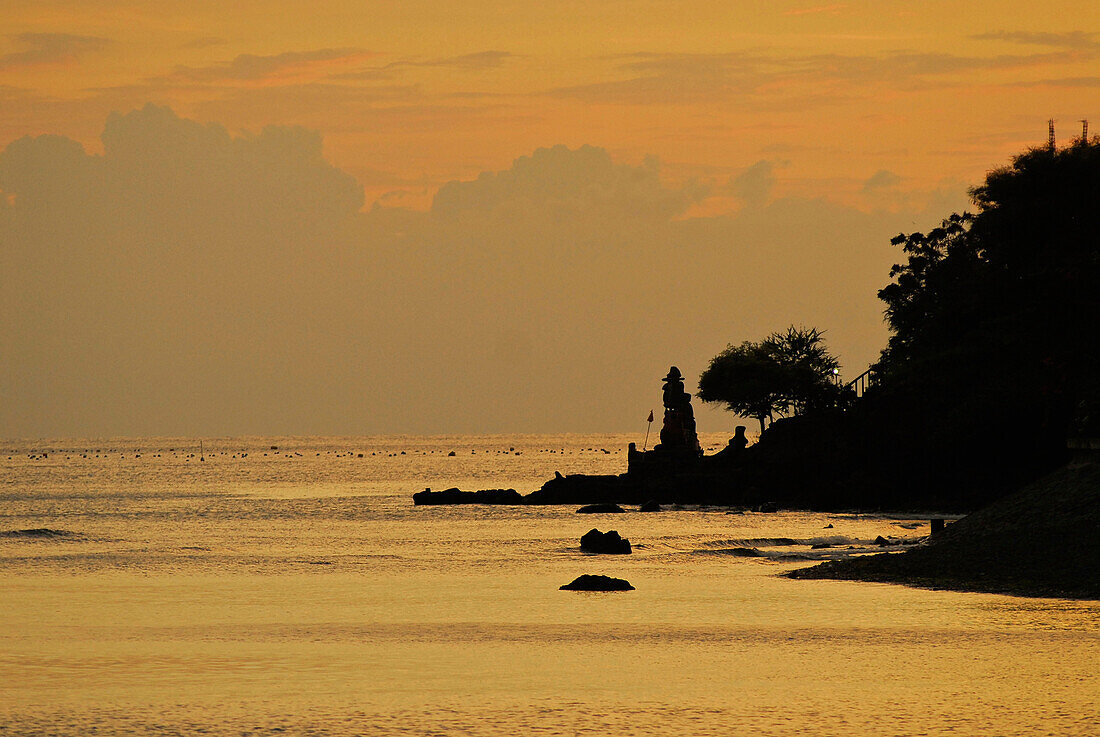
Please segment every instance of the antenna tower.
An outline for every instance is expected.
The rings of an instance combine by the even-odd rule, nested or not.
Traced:
[[[1049,130],[1048,135],[1048,146],[1049,150],[1053,152],[1056,149],[1054,119],[1048,119],[1048,126]]]
[[[1083,119],[1078,122],[1082,122],[1082,137],[1081,135],[1082,142],[1087,143],[1088,141],[1088,119]]]

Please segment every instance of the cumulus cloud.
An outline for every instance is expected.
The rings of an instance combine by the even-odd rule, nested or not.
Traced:
[[[876,172],[864,182],[863,191],[868,192],[894,187],[898,185],[902,180],[900,176],[887,170],[880,170]]]
[[[766,201],[770,195],[775,182],[773,162],[766,160],[760,160],[738,175],[731,179],[731,187],[736,196],[751,205],[759,205]]]
[[[682,213],[705,193],[694,184],[674,189],[661,184],[657,162],[651,159],[637,167],[614,163],[606,150],[587,145],[575,150],[559,145],[554,147],[537,149],[532,155],[517,158],[509,170],[483,173],[476,181],[449,183],[440,188],[433,202],[432,213],[438,217],[452,219],[512,219],[521,215],[526,218],[561,220],[562,216],[588,221],[623,215],[643,221],[665,221]]]
[[[0,152],[0,365],[0,433],[7,436],[141,434],[323,433],[612,430],[632,427],[659,398],[659,379],[674,362],[693,377],[729,342],[759,337],[793,322],[828,328],[831,346],[859,371],[885,340],[875,295],[896,255],[886,244],[892,235],[936,223],[946,212],[865,213],[819,200],[782,198],[722,217],[686,218],[687,208],[707,193],[701,185],[665,183],[656,160],[624,164],[597,147],[540,149],[502,169],[441,187],[427,213],[382,207],[363,212],[361,186],[325,161],[317,133],[280,127],[236,135],[152,106],[108,119],[100,156],[61,136],[24,137]],[[730,418],[701,409],[701,428],[727,428]],[[758,165],[755,191],[768,179],[767,166]]]
[[[324,275],[315,265],[330,258],[341,230],[355,220],[363,194],[352,178],[328,165],[322,158],[320,136],[310,131],[278,127],[234,138],[221,127],[180,119],[167,109],[152,107],[110,118],[103,135],[104,155],[88,155],[78,143],[57,135],[23,139],[11,143],[0,156],[0,187],[8,208],[1,240],[6,266],[0,278],[4,300],[0,331],[7,349],[0,361],[0,383],[6,399],[0,422],[6,434],[118,431],[197,430],[196,414],[220,404],[229,416],[267,411],[260,405],[279,400],[280,372],[301,359],[288,360],[287,345],[306,351],[311,328],[307,318],[317,301],[310,290],[324,287]]]
[[[13,37],[18,44],[25,47],[23,50],[0,55],[0,69],[10,69],[21,67],[70,63],[75,61],[83,55],[99,51],[110,45],[109,39],[90,36],[59,33],[22,33]]]

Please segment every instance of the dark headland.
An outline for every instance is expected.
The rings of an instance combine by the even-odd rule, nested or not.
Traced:
[[[659,443],[651,450],[630,446],[624,474],[556,476],[525,496],[511,490],[420,492],[415,503],[594,504],[702,504],[761,509],[896,511],[930,510],[971,514],[909,552],[830,563],[800,571],[793,576],[888,581],[957,589],[1051,596],[1100,597],[1100,473],[1096,454],[1100,441],[1100,192],[1100,137],[1082,138],[1065,147],[1048,146],[1025,151],[971,192],[975,213],[952,214],[928,233],[900,234],[891,241],[904,257],[889,271],[890,282],[878,292],[891,335],[877,362],[849,383],[839,381],[839,362],[824,349],[821,329],[792,327],[756,342],[731,343],[700,375],[698,397],[760,422],[760,440],[748,447],[741,426],[724,450],[706,457],[699,447],[691,404],[680,370],[673,367],[663,381],[664,414]]]

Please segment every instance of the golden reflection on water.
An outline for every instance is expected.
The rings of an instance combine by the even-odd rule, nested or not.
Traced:
[[[66,468],[7,468],[26,482],[5,487],[0,531],[49,526],[79,535],[49,540],[0,538],[0,735],[44,734],[663,734],[1090,734],[1100,706],[1100,604],[920,590],[885,585],[789,580],[776,575],[803,563],[723,554],[750,541],[762,550],[809,550],[809,542],[827,535],[850,540],[921,534],[888,517],[788,513],[730,515],[721,510],[584,517],[567,508],[412,508],[404,491],[420,482],[388,463],[313,465],[322,487],[311,497],[308,467],[250,482],[246,468],[194,480],[195,469],[131,469],[125,480],[79,467],[81,479],[66,479]],[[580,554],[575,540],[593,526],[617,528],[637,545],[633,556],[601,558]],[[619,594],[559,592],[557,586],[586,571],[626,577],[638,590]],[[583,436],[569,447],[598,470],[608,461],[578,450],[609,441]],[[501,451],[487,470],[507,480],[509,468]],[[771,538],[793,538],[799,544],[769,548]],[[537,454],[539,439],[511,447]],[[447,456],[439,453],[433,473],[443,476]]]

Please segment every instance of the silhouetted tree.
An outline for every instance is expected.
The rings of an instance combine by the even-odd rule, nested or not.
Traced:
[[[880,361],[881,376],[892,391],[922,398],[922,405],[940,413],[943,421],[973,426],[984,418],[1025,420],[1038,426],[1047,443],[1063,442],[1075,407],[1086,397],[1095,397],[1100,317],[1100,138],[1058,150],[1033,149],[1015,158],[1011,166],[990,172],[984,184],[972,191],[977,213],[952,216],[929,234],[900,235],[892,241],[909,257],[890,271],[895,281],[880,291],[893,334]]]
[[[776,415],[783,416],[803,413],[814,407],[829,405],[836,399],[837,390],[834,384],[834,370],[839,368],[838,360],[828,353],[823,344],[822,330],[791,327],[784,332],[777,332],[756,343],[749,341],[727,347],[725,351],[714,357],[699,379],[698,397],[705,402],[724,402],[728,409],[740,415],[757,419],[763,432]]]

